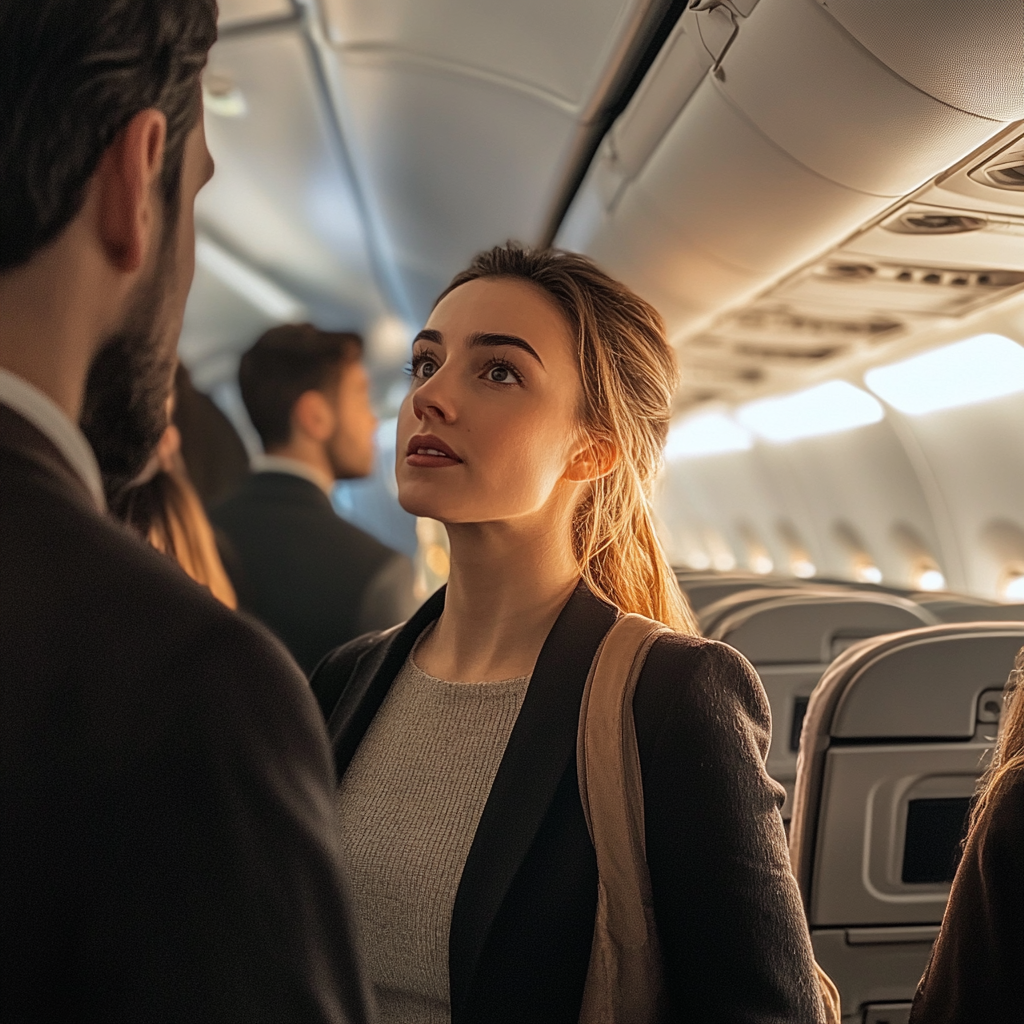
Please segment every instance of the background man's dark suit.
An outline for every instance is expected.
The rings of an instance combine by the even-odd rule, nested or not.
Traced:
[[[386,628],[406,618],[412,611],[412,562],[338,516],[324,492],[313,482],[288,473],[262,472],[251,475],[233,496],[212,511],[211,518],[228,542],[223,558],[242,606],[262,620],[283,641],[308,674],[329,651],[366,632]]]
[[[0,406],[0,933],[0,1014],[5,1020],[204,1021],[365,1021],[368,1014],[346,916],[342,879],[329,832],[333,772],[316,705],[298,669],[266,631],[222,606],[176,567],[97,512],[84,485],[49,439],[8,408]]]

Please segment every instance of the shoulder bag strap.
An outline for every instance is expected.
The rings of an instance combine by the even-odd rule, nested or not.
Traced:
[[[577,761],[581,800],[597,857],[599,877],[598,907],[590,962],[580,1017],[581,1024],[651,1024],[664,1018],[666,1006],[662,959],[653,912],[650,877],[646,861],[643,792],[632,705],[636,684],[651,646],[660,635],[671,632],[665,625],[632,613],[619,618],[608,633],[596,657],[582,700],[577,747]]]

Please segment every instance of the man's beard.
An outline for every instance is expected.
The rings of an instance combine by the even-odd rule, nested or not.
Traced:
[[[173,384],[176,346],[164,344],[161,316],[165,293],[174,268],[174,245],[163,245],[152,275],[140,283],[135,297],[120,328],[106,340],[91,365],[87,380],[81,418],[81,427],[94,451],[100,468],[108,501],[113,504],[145,467],[168,424],[168,400]]]

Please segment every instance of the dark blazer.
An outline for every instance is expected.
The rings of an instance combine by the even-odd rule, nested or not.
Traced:
[[[993,795],[989,812],[970,833],[951,890],[940,933],[916,995],[910,1017],[911,1024],[1020,1024],[1024,1019],[1024,769],[1018,768],[1006,777]]]
[[[790,865],[779,808],[785,795],[763,770],[771,730],[766,697],[753,669],[737,652],[719,643],[674,635],[655,642],[639,681],[634,703],[644,788],[648,860],[675,1021],[709,1024],[813,1024],[823,1018],[808,935]],[[580,702],[592,659],[618,613],[581,584],[560,614],[543,647],[464,868],[450,928],[449,963],[452,1023],[577,1022],[593,933],[597,894],[596,862],[579,799],[575,749]],[[338,772],[343,774],[420,632],[443,610],[444,591],[439,591],[402,628],[360,639],[334,653],[315,673],[312,686],[328,719]]]
[[[331,832],[334,773],[319,714],[301,672],[264,628],[226,609],[175,565],[96,510],[83,484],[49,439],[12,411],[0,405],[0,959],[0,1019],[7,1021],[367,1021],[370,1016],[349,926],[344,885]]]
[[[223,560],[238,594],[240,605],[265,623],[282,640],[307,674],[328,652],[367,631],[387,628],[411,614],[413,573],[410,561],[337,515],[323,491],[312,482],[287,473],[263,472],[250,475],[235,494],[212,511],[211,520],[228,541]]]

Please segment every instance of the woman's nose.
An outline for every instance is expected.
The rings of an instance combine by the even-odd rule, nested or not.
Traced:
[[[413,393],[412,400],[413,410],[418,419],[422,420],[433,417],[443,422],[452,422],[456,416],[449,386],[440,377],[440,370],[419,385]]]

